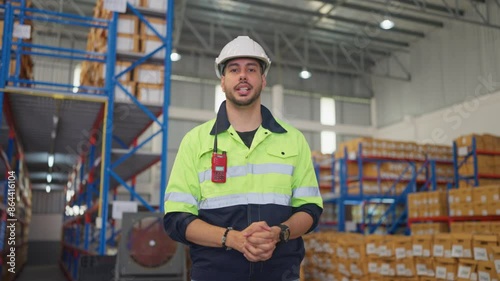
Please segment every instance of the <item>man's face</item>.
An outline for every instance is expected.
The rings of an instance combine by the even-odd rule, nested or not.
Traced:
[[[224,70],[224,74],[221,78],[221,86],[225,94],[228,101],[238,106],[243,107],[251,105],[257,101],[260,103],[260,95],[262,90],[266,85],[266,80],[259,63],[256,59],[246,58],[238,58],[228,61]]]

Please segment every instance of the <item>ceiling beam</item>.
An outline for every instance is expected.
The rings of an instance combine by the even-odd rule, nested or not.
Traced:
[[[490,28],[500,29],[500,25],[495,21],[494,23],[488,16],[488,6],[486,6],[486,15],[478,8],[478,5],[488,5],[488,2],[481,1],[475,0],[463,0],[460,2],[455,1],[455,8],[449,5],[446,0],[441,0],[444,5],[446,12],[438,12],[426,8],[429,6],[417,4],[421,1],[411,0],[413,1],[406,1],[408,5],[404,9],[404,10],[426,15],[427,16],[432,16],[436,18],[441,18],[453,20],[460,22],[477,25]],[[469,3],[472,7],[471,12],[475,13],[480,19],[476,20],[465,17],[465,13],[457,7],[459,3],[465,3],[465,2]],[[369,3],[375,4],[381,6],[386,6],[385,0],[373,0]],[[500,7],[500,2],[496,0],[497,8]],[[394,17],[396,15],[390,14]]]
[[[389,13],[392,18],[397,18],[403,20],[430,26],[437,27],[444,27],[443,21],[438,21],[409,15],[400,13]],[[381,15],[386,15],[391,11],[381,9],[377,9],[372,7],[370,7],[348,2],[349,3],[344,3],[342,7],[363,12]],[[338,3],[338,0],[321,0],[319,1],[329,3],[334,4]],[[376,3],[381,4],[378,2],[370,1],[370,3]],[[385,0],[384,3],[388,3]]]
[[[370,28],[381,29],[378,23],[372,23],[370,22],[347,18],[334,15],[326,15],[318,11],[314,11],[306,10],[284,5],[274,4],[269,2],[250,0],[233,0],[233,2],[238,2],[243,4],[252,5],[258,5],[259,7],[263,7],[275,10],[276,11],[285,11],[296,14],[302,14],[314,17],[319,17],[328,19],[357,26],[368,27]],[[425,36],[424,33],[412,30],[401,28],[396,27],[389,30],[384,30],[385,32],[390,33],[398,33],[403,35],[414,36],[423,38]],[[347,1],[340,2],[339,0],[336,7],[343,7]]]
[[[239,20],[243,19],[260,21],[286,25],[303,29],[306,28],[303,23],[285,20],[281,20],[269,18],[264,16],[252,15],[247,14],[242,12],[228,11],[223,11],[219,9],[207,7],[202,5],[190,4],[189,5],[190,8],[199,9],[200,11],[213,13],[217,15],[222,14],[225,16],[232,16]],[[327,32],[338,36],[350,38],[356,38],[359,34],[333,29],[322,27],[315,26],[310,29],[315,30]],[[390,39],[381,38],[375,37],[370,37],[371,40],[375,42],[392,45],[399,47],[409,47],[409,43],[407,42]]]

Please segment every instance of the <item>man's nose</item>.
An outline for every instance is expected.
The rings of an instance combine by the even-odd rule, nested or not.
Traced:
[[[241,81],[242,80],[246,80],[246,71],[241,71],[240,74],[239,80]]]

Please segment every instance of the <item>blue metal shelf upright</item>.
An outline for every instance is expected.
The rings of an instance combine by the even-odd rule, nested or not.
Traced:
[[[134,15],[162,41],[162,45],[148,54],[123,54],[117,51],[117,31],[118,13],[113,11],[110,19],[83,16],[25,7],[24,5],[14,6],[9,0],[4,8],[5,20],[1,58],[0,85],[0,101],[2,105],[2,115],[12,120],[12,130],[25,138],[26,152],[37,151],[47,140],[56,139],[58,144],[50,154],[69,154],[76,160],[66,190],[73,192],[68,204],[77,214],[65,217],[63,224],[63,233],[61,265],[69,280],[77,280],[78,260],[81,255],[106,255],[109,246],[114,245],[117,231],[109,217],[110,193],[116,194],[117,187],[121,186],[131,193],[131,198],[138,201],[150,212],[163,212],[163,201],[166,185],[168,129],[168,117],[170,101],[170,85],[171,65],[170,56],[160,59],[152,58],[161,50],[170,55],[172,48],[172,24],[174,15],[174,0],[168,0],[168,8],[166,13],[135,7],[127,3],[127,13]],[[19,59],[24,55],[62,60],[95,62],[105,64],[106,68],[104,87],[88,86],[79,86],[75,92],[75,85],[51,81],[43,81],[19,78]],[[71,26],[100,29],[107,31],[107,51],[92,51],[73,49],[14,40],[14,22],[22,23],[28,20],[34,25],[47,23],[63,25],[67,29]],[[143,104],[121,84],[120,78],[145,62],[164,65],[163,104]],[[152,205],[139,195],[133,186],[127,183],[137,175],[157,162],[161,162],[159,206]],[[162,139],[161,153],[147,153],[140,151],[142,147],[160,134]],[[166,36],[161,35],[144,15],[166,19]],[[117,74],[115,67],[118,56],[131,61],[131,66]],[[161,128],[143,141],[138,143],[138,138],[154,122]],[[116,88],[122,90],[131,102],[114,101]],[[14,74],[9,74],[11,57],[15,58]],[[34,133],[38,139],[38,145],[31,140]],[[60,127],[52,131],[53,123]],[[5,138],[5,133],[2,129],[0,138]],[[56,119],[65,122],[58,125]],[[163,120],[158,119],[163,114]]]

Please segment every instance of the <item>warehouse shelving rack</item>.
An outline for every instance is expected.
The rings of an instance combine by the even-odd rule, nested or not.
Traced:
[[[12,280],[16,278],[24,266],[27,260],[27,254],[29,225],[31,220],[31,184],[24,160],[24,151],[15,128],[15,123],[10,117],[10,110],[0,113],[0,184],[1,188],[0,215],[0,275],[3,280]],[[9,24],[9,19],[5,12],[8,5],[0,5],[0,19]],[[5,61],[3,57],[6,48],[0,45],[0,53],[2,57],[0,61],[0,69],[5,68]],[[15,267],[8,264],[12,261],[10,256],[13,248],[15,249]],[[11,1],[20,6],[25,6],[25,0]],[[4,104],[3,93],[0,90],[0,105]],[[2,37],[3,43],[8,35],[3,32]],[[0,71],[0,82],[4,74]],[[12,57],[5,54],[9,61]],[[15,225],[15,229],[6,225]],[[15,239],[12,241],[12,234],[15,234]],[[4,28],[9,27],[5,23]],[[18,65],[21,62],[17,60]],[[6,71],[9,71],[8,66]],[[10,270],[13,269],[14,273]]]
[[[472,137],[470,146],[464,146],[459,148],[456,141],[453,142],[453,157],[454,179],[454,184],[448,186],[448,189],[459,187],[461,181],[465,181],[468,183],[472,182],[472,186],[475,187],[479,186],[480,179],[500,179],[500,175],[484,173],[480,173],[478,166],[478,155],[500,155],[500,152],[487,150],[477,149],[477,140],[475,136]],[[450,227],[452,222],[479,222],[500,221],[500,215],[474,216],[451,216],[448,214],[447,216],[431,217],[426,217],[408,218],[408,225],[416,223],[424,223],[429,222],[446,223]],[[473,168],[472,174],[464,175],[460,175],[460,167],[469,161],[467,160],[471,160]],[[463,156],[463,159],[458,158]]]
[[[460,181],[472,182],[472,187],[478,187],[480,179],[500,179],[500,175],[483,173],[480,173],[478,167],[478,155],[500,155],[499,151],[493,151],[477,149],[477,140],[475,136],[472,136],[471,145],[459,148],[456,141],[453,142],[453,157],[454,179],[454,186],[448,186],[448,189],[453,188],[458,188],[460,184]],[[451,216],[448,214],[447,216],[431,217],[426,217],[412,218],[408,219],[408,225],[416,223],[424,223],[429,222],[446,223],[450,227],[452,222],[472,222],[477,221],[481,222],[500,221],[500,215],[474,216]],[[472,174],[466,175],[461,175],[459,171],[461,166],[465,164],[471,158],[473,165],[473,170]],[[464,157],[461,161],[459,157]]]
[[[127,13],[133,14],[159,37],[163,44],[149,54],[118,53],[116,49],[118,12],[113,12],[110,20],[29,8],[22,6],[13,6],[9,1],[5,6],[5,23],[3,32],[2,65],[0,76],[0,100],[3,114],[12,122],[12,129],[21,135],[28,153],[50,140],[53,116],[36,117],[38,112],[56,112],[58,119],[65,121],[57,129],[58,144],[52,153],[69,153],[79,161],[65,191],[71,190],[75,192],[67,206],[72,208],[86,206],[86,211],[81,215],[64,218],[61,265],[69,280],[76,280],[78,261],[81,254],[106,255],[109,244],[114,244],[117,232],[109,220],[109,192],[114,191],[115,197],[118,186],[122,186],[127,190],[151,212],[163,212],[163,200],[166,186],[168,123],[170,88],[171,60],[167,54],[164,59],[152,59],[154,55],[163,49],[169,55],[172,49],[172,26],[175,1],[169,0],[166,14],[144,8],[136,8],[127,3]],[[14,75],[9,75],[9,57],[18,58],[23,55],[41,56],[59,59],[98,62],[106,65],[105,87],[79,86],[77,93],[73,92],[75,85],[42,81],[19,79],[19,63],[16,63]],[[80,26],[107,30],[107,50],[102,53],[13,41],[13,22],[25,20],[37,22]],[[142,104],[119,82],[119,78],[144,62],[164,64],[164,98],[162,104]],[[159,161],[161,162],[160,197],[158,208],[152,206],[138,194],[127,182]],[[159,134],[163,135],[161,153],[145,153],[139,150]],[[163,37],[144,16],[166,18],[167,35]],[[141,143],[136,140],[152,123],[158,124],[160,129]],[[119,73],[114,72],[117,58],[132,60],[132,65]],[[116,89],[122,90],[132,102],[119,102],[114,99]],[[33,142],[33,135],[37,136],[39,144]],[[84,133],[89,127],[91,133],[83,137]],[[157,118],[162,114],[166,117],[161,121]],[[17,46],[14,52],[11,46]],[[3,130],[0,139],[5,136]]]
[[[31,218],[31,188],[23,158],[22,148],[17,141],[15,132],[9,124],[11,120],[7,120],[2,123],[0,141],[0,175],[2,175],[0,182],[1,189],[0,216],[0,275],[4,279],[10,268],[14,268],[14,274],[12,274],[4,280],[13,280],[22,269],[27,260],[27,249],[29,225]],[[10,257],[12,250],[11,246],[15,248],[15,268],[7,263],[11,261]],[[7,224],[11,225],[13,222],[16,228],[7,227]],[[13,241],[10,234],[15,232],[15,238]],[[15,199],[18,195],[20,200]]]
[[[321,184],[320,187],[324,190],[329,186],[332,191],[324,196],[325,204],[333,203],[337,210],[337,221],[324,223],[328,226],[336,226],[339,231],[346,231],[346,222],[345,205],[362,205],[361,223],[356,224],[356,231],[374,233],[380,226],[385,226],[388,233],[395,233],[400,227],[406,227],[407,211],[406,207],[407,195],[412,192],[428,190],[436,190],[438,184],[447,184],[449,180],[436,177],[436,164],[452,164],[448,161],[429,159],[406,159],[391,157],[385,157],[363,156],[363,145],[360,143],[356,154],[349,154],[345,147],[342,158],[336,159],[332,157],[332,164],[328,166],[315,165],[317,174],[323,169],[329,169],[332,174],[326,178],[331,181],[331,185]],[[380,174],[380,167],[385,163],[397,163],[406,165],[404,170],[397,176],[386,177]],[[364,194],[363,189],[363,182],[368,180],[377,182],[379,189],[378,194]],[[375,163],[377,167],[377,176],[364,176],[362,165],[366,163]],[[353,163],[357,165],[357,175],[349,177],[348,166]],[[354,195],[349,193],[349,183],[359,182]],[[375,219],[374,214],[381,206],[386,206],[385,210],[379,219]],[[396,191],[396,185],[401,184],[407,185],[399,195]],[[381,186],[382,182],[390,184],[388,191],[382,193]],[[398,215],[397,206],[405,207]],[[317,181],[321,182],[319,176]]]
[[[461,181],[472,182],[474,186],[479,186],[479,179],[491,179],[500,180],[500,175],[495,174],[491,174],[481,173],[478,168],[478,156],[481,155],[495,156],[500,156],[500,151],[491,151],[487,150],[477,149],[477,140],[475,136],[473,136],[471,146],[458,148],[456,141],[453,142],[453,167],[454,165],[455,187],[458,188]],[[470,175],[460,175],[459,170],[469,159],[472,159],[473,165],[473,173]],[[462,160],[458,159],[463,156]]]

